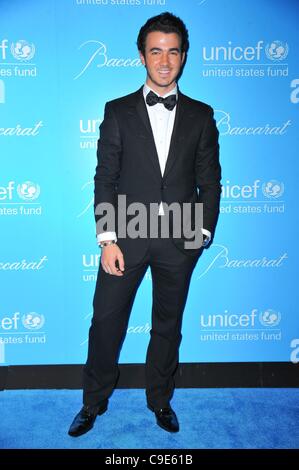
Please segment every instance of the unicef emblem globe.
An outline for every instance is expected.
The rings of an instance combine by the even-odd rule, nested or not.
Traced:
[[[41,329],[45,322],[45,320],[44,316],[35,312],[29,312],[31,313],[24,314],[22,317],[22,323],[25,328],[31,330],[36,330]]]
[[[260,323],[264,326],[268,327],[272,327],[276,326],[280,323],[281,317],[281,316],[280,312],[277,312],[271,309],[267,309],[266,311],[260,313],[259,317]]]
[[[21,61],[27,61],[34,57],[35,51],[35,47],[31,42],[31,44],[25,40],[19,40],[15,43],[11,43],[11,52],[14,58]]]
[[[263,193],[267,198],[271,199],[275,199],[279,197],[283,194],[284,190],[284,184],[281,182],[276,181],[278,180],[270,180],[262,185],[262,189]]]
[[[286,58],[288,54],[289,48],[287,43],[282,43],[284,42],[276,40],[266,45],[265,50],[266,54],[268,58],[269,59],[273,61],[280,61]]]
[[[20,198],[24,200],[33,200],[37,199],[40,193],[40,186],[30,181],[27,181],[17,186],[17,192]]]

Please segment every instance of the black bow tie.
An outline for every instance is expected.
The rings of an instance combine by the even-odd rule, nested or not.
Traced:
[[[162,103],[165,107],[167,109],[170,111],[173,110],[176,105],[177,100],[175,94],[170,95],[166,98],[160,97],[153,92],[151,91],[147,94],[146,99],[146,103],[150,106],[156,105],[158,103]]]

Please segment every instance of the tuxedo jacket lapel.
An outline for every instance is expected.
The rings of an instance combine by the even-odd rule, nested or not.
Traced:
[[[183,140],[184,136],[184,121],[185,111],[186,111],[184,102],[183,97],[179,91],[178,95],[178,99],[175,120],[172,134],[170,144],[169,151],[166,163],[166,165],[163,177],[164,178],[166,177],[175,162],[176,156],[179,149],[179,143]]]

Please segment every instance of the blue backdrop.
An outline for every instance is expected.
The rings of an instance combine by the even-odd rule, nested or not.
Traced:
[[[299,337],[297,305],[297,225],[299,73],[298,64],[299,38],[296,24],[299,11],[298,0],[66,0],[0,0],[0,142],[1,162],[0,185],[0,359],[3,364],[68,364],[85,362],[94,288],[100,253],[96,244],[93,214],[93,187],[98,131],[106,101],[134,91],[144,83],[145,72],[138,58],[136,39],[140,26],[151,16],[167,10],[182,17],[189,28],[191,47],[180,87],[184,93],[213,106],[220,134],[223,191],[220,218],[214,243],[202,256],[194,273],[184,319],[180,361],[188,362],[290,361],[293,339]],[[148,272],[136,297],[120,362],[144,362],[151,321],[151,278]]]

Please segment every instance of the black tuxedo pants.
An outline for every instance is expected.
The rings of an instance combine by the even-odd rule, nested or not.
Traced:
[[[173,376],[178,364],[178,355],[181,338],[182,315],[187,297],[191,275],[197,261],[198,257],[189,256],[178,250],[170,239],[151,239],[145,257],[135,266],[125,266],[124,276],[119,277],[107,274],[100,265],[93,303],[94,312],[89,334],[88,356],[83,375],[83,402],[87,405],[96,406],[107,400],[113,391],[119,375],[118,366],[118,359],[122,343],[124,339],[134,298],[146,270],[150,266],[153,284],[152,325],[145,366],[147,403],[151,408],[158,409],[168,405],[174,391],[174,381]]]

